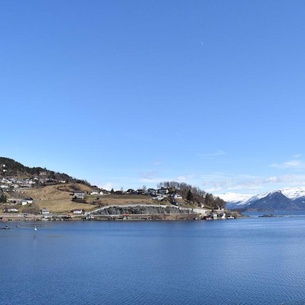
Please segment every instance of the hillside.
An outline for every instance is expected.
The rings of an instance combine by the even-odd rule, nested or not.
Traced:
[[[8,203],[2,205],[7,206],[11,206],[10,202],[21,200],[24,198],[29,198],[33,199],[33,202],[24,206],[20,206],[20,204],[14,205],[16,207],[23,213],[29,213],[34,212],[39,213],[44,208],[53,213],[65,213],[75,209],[82,209],[85,211],[90,211],[102,206],[113,205],[140,204],[155,204],[154,200],[149,196],[143,195],[123,195],[107,194],[103,195],[99,194],[91,195],[94,189],[90,186],[79,183],[69,183],[71,184],[59,185],[52,185],[36,188],[30,188],[21,190],[21,191],[8,193],[7,199]],[[85,192],[85,198],[82,200],[72,200],[75,190]]]
[[[35,178],[36,184],[43,184],[50,183],[55,181],[76,182],[81,182],[87,185],[87,181],[77,179],[72,177],[67,174],[57,172],[40,167],[29,167],[22,164],[10,158],[0,157],[0,170],[1,170],[0,174],[2,178],[6,178],[10,177],[18,180],[30,178]]]
[[[33,202],[37,207],[39,211],[43,208],[47,209],[51,212],[57,213],[61,213],[70,211],[74,209],[83,209],[87,211],[91,210],[96,207],[90,204],[82,203],[77,203],[72,201],[72,195],[76,186],[78,190],[90,192],[91,188],[85,185],[81,184],[67,184],[65,185],[51,185],[39,188],[33,188],[22,190],[23,197],[34,198]]]
[[[11,213],[42,213],[43,208],[52,213],[66,213],[76,209],[86,211],[90,211],[97,208],[112,205],[127,205],[142,204],[149,205],[153,204],[172,205],[191,208],[205,207],[208,209],[215,209],[219,210],[224,207],[225,202],[218,197],[216,197],[186,183],[168,182],[164,182],[160,183],[159,188],[140,189],[136,190],[130,189],[126,191],[103,190],[95,186],[90,185],[87,181],[77,179],[65,174],[52,171],[45,168],[39,167],[30,168],[12,159],[0,157],[0,201],[2,204],[2,210]]]
[[[113,205],[136,204],[152,204],[153,200],[149,196],[129,195],[114,195],[110,194],[102,195],[90,195],[93,189],[92,187],[78,183],[78,184],[54,185],[41,188],[24,190],[23,192],[24,196],[35,198],[34,202],[38,205],[39,209],[46,208],[54,213],[65,212],[75,209],[82,209],[86,211],[90,211],[100,206]],[[80,191],[84,191],[87,195],[86,196],[84,202],[72,201],[73,193],[76,189]]]

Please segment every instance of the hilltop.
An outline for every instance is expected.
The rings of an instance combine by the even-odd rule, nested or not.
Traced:
[[[64,183],[79,182],[85,184],[89,184],[87,181],[74,178],[65,173],[61,173],[50,170],[40,167],[29,167],[22,164],[10,158],[0,157],[0,168],[1,174],[0,172],[2,178],[13,178],[20,181],[28,178],[32,178],[35,183],[44,185],[49,183],[56,182],[66,182]]]

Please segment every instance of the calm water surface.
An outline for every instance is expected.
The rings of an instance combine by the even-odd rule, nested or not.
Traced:
[[[296,215],[292,217],[266,218],[255,218],[221,221],[165,222],[59,222],[38,223],[36,233],[31,223],[0,223],[0,227],[11,226],[12,230],[0,230],[0,304],[218,304],[305,304],[305,216]]]

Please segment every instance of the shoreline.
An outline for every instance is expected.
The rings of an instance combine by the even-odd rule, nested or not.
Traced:
[[[48,221],[107,221],[120,220],[124,221],[131,220],[168,220],[172,221],[181,220],[218,220],[233,219],[242,217],[243,215],[233,211],[221,209],[215,210],[204,208],[189,208],[170,205],[163,205],[157,204],[153,205],[137,204],[122,204],[120,205],[109,205],[97,208],[92,211],[80,211],[76,209],[77,213],[70,212],[52,213],[50,212],[38,214],[30,213],[0,213],[0,221],[4,222],[11,221],[21,221],[25,222],[30,221],[35,221],[39,222]]]

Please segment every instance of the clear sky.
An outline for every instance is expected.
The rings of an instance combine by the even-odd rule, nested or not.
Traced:
[[[10,1],[0,2],[0,74],[1,156],[11,158],[28,166],[39,166],[71,175],[102,187],[118,189],[125,188],[156,187],[158,182],[171,180],[189,183],[211,193],[237,192],[254,194],[286,187],[305,186],[305,143],[304,139],[305,85],[305,1],[257,0],[253,1],[235,0],[132,0],[64,0]]]

